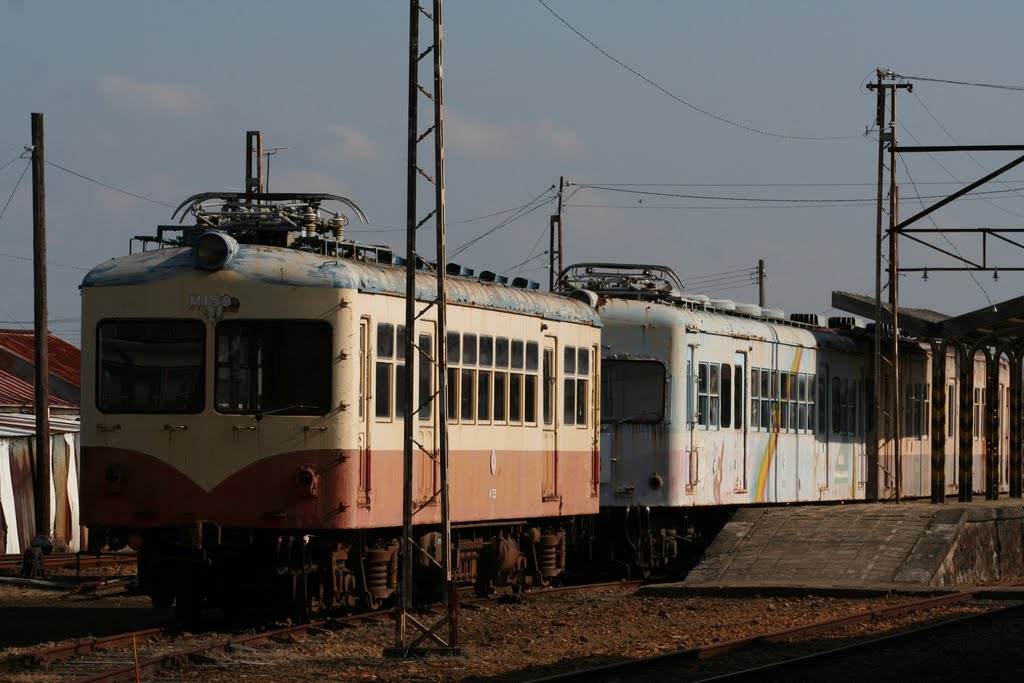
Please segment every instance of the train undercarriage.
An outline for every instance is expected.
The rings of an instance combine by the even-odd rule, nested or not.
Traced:
[[[129,546],[138,549],[139,586],[157,608],[174,607],[176,617],[185,623],[197,619],[204,608],[218,608],[230,616],[249,609],[265,610],[301,621],[319,614],[377,610],[394,600],[399,581],[399,530],[385,529],[354,532],[223,528],[211,522],[197,522],[191,526],[133,530],[115,528],[91,530],[90,550],[114,550]],[[589,553],[589,522],[559,520],[554,522],[521,522],[452,528],[452,574],[457,587],[472,587],[481,597],[506,586],[518,592],[554,584],[564,577],[570,553]],[[415,601],[427,603],[438,600],[442,583],[439,528],[417,527],[418,545],[413,574]]]

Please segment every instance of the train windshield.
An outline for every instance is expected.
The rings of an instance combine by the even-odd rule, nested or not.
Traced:
[[[97,386],[97,405],[100,411],[107,413],[195,413],[203,410],[204,389],[203,370],[205,327],[203,323],[192,320],[126,321],[101,321],[97,335],[98,361]]]
[[[216,329],[216,361],[215,398],[217,411],[223,413],[265,415],[324,415],[329,411],[331,391],[331,327],[323,322],[285,321],[232,321],[219,323]]]
[[[664,417],[665,395],[665,365],[656,361],[602,360],[601,369],[601,419],[603,423],[654,423],[662,421]]]

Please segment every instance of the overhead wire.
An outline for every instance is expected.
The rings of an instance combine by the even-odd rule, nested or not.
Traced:
[[[553,184],[525,204],[521,206],[510,216],[509,216],[477,237],[473,238],[453,249],[449,252],[448,256],[452,258],[456,256],[488,236],[547,204],[551,203],[553,197],[544,198],[555,189]]]
[[[96,184],[111,190],[117,192],[145,201],[173,209],[178,207],[173,205],[113,186],[62,166],[53,162],[47,160],[45,163],[77,177]]]
[[[832,141],[858,138],[861,136],[802,136],[785,134],[742,124],[711,112],[695,105],[683,99],[655,81],[636,70],[598,45],[556,12],[543,0],[537,0],[545,9],[572,32],[604,56],[635,76],[642,80],[677,102],[701,114],[725,124],[751,132],[771,137],[791,140],[808,141]]]
[[[14,187],[3,208],[0,212],[0,219],[1,221],[14,196],[30,166],[31,166],[31,160],[26,163],[26,165]]]
[[[956,139],[937,118],[925,104],[917,94],[911,91],[912,94],[921,106],[933,121],[946,135],[953,143],[959,146],[960,144]],[[1018,213],[994,203],[995,202],[987,201],[992,206],[1002,211],[1024,219],[1024,214]],[[987,173],[991,171],[975,157],[970,151],[966,151],[967,156],[984,171]],[[955,180],[960,180],[942,164],[938,160],[931,152],[929,155],[941,168]],[[1010,189],[1009,185],[1001,179],[997,178],[996,181],[1006,189]],[[908,133],[914,141],[920,144],[910,131],[904,126],[900,124],[904,131]],[[1019,192],[1016,193],[1020,196]]]
[[[959,258],[963,260],[963,256],[956,246],[937,224],[930,213],[927,217],[934,227],[956,253]],[[987,291],[977,278],[973,272],[968,270],[970,277],[981,290],[990,306],[992,301]],[[902,154],[898,154],[903,165],[908,178],[914,187],[914,181],[908,165]],[[922,208],[926,208],[922,199],[921,204]],[[917,189],[915,185],[915,193]]]
[[[1024,86],[1015,85],[993,84],[945,79],[897,74],[893,73],[892,78],[917,81],[923,81],[947,84],[977,87],[1006,90],[1011,91],[1024,91]]]

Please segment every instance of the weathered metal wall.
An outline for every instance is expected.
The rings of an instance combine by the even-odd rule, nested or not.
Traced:
[[[20,553],[26,548],[35,534],[33,473],[35,460],[32,436],[0,437],[0,545],[5,553]],[[75,433],[51,435],[51,521],[54,532],[53,542],[57,548],[75,551],[80,550],[81,532],[79,521],[78,473],[79,469],[79,435]]]

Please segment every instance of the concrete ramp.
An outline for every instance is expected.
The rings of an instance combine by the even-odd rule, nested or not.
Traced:
[[[713,542],[698,565],[687,576],[684,585],[877,587],[884,584],[903,586],[949,586],[975,584],[1010,577],[1024,576],[1024,506],[1021,502],[983,501],[937,505],[918,501],[899,504],[891,503],[739,509]]]

